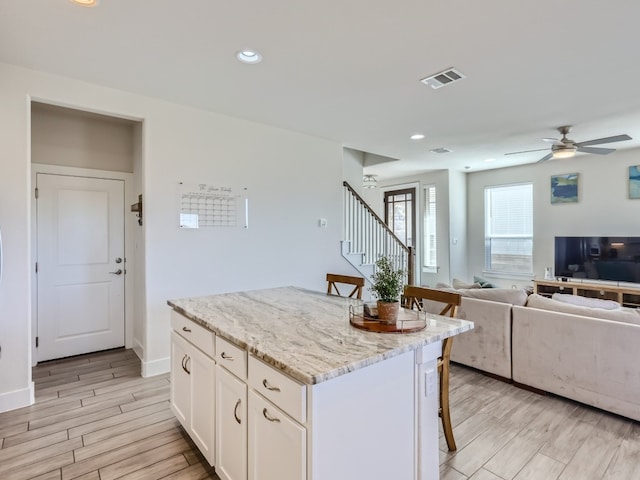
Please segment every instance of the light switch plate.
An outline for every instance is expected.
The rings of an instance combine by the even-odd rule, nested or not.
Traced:
[[[437,387],[436,388],[437,374],[434,369],[430,369],[425,372],[426,394],[426,396],[430,396],[435,394]]]

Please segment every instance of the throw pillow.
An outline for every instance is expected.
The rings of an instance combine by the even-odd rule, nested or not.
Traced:
[[[456,278],[455,277],[452,281],[452,285],[454,289],[458,290],[459,289],[474,289],[481,288],[480,284],[476,283],[467,283],[460,280]]]
[[[528,298],[526,307],[571,314],[584,316],[601,319],[633,324],[640,325],[640,312],[635,309],[622,307],[615,310],[608,310],[574,305],[562,302],[536,294],[531,294]]]
[[[496,286],[492,284],[485,279],[481,277],[477,276],[474,276],[473,279],[474,279],[474,283],[478,283],[481,287],[482,288],[496,288]]]
[[[610,310],[620,309],[621,304],[615,301],[579,296],[580,295],[564,294],[554,293],[551,299],[575,305]]]

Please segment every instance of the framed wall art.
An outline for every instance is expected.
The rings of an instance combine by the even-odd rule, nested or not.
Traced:
[[[569,174],[555,175],[551,176],[551,204],[555,204],[576,203],[578,200],[578,187],[579,173],[571,173]]]
[[[629,166],[629,199],[640,199],[640,165],[635,166]]]

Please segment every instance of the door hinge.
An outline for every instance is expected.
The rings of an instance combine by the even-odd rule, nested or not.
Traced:
[[[35,265],[35,273],[38,273],[38,262],[36,262]]]
[[[39,190],[36,186],[35,191],[35,198],[38,199],[39,194]]]
[[[35,345],[37,349],[39,346],[39,338],[38,335],[35,339]]]

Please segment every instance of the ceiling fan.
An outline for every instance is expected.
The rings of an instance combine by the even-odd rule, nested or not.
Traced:
[[[562,139],[550,138],[541,139],[546,142],[552,143],[551,152],[541,158],[538,162],[543,162],[553,158],[570,158],[577,152],[589,153],[602,155],[612,153],[616,149],[608,148],[593,148],[592,145],[607,144],[621,141],[632,140],[630,136],[625,134],[580,142],[576,142],[566,137],[571,131],[572,126],[562,126],[557,129],[562,135]],[[538,151],[547,150],[548,149],[539,149],[507,153],[504,155],[511,155]]]

